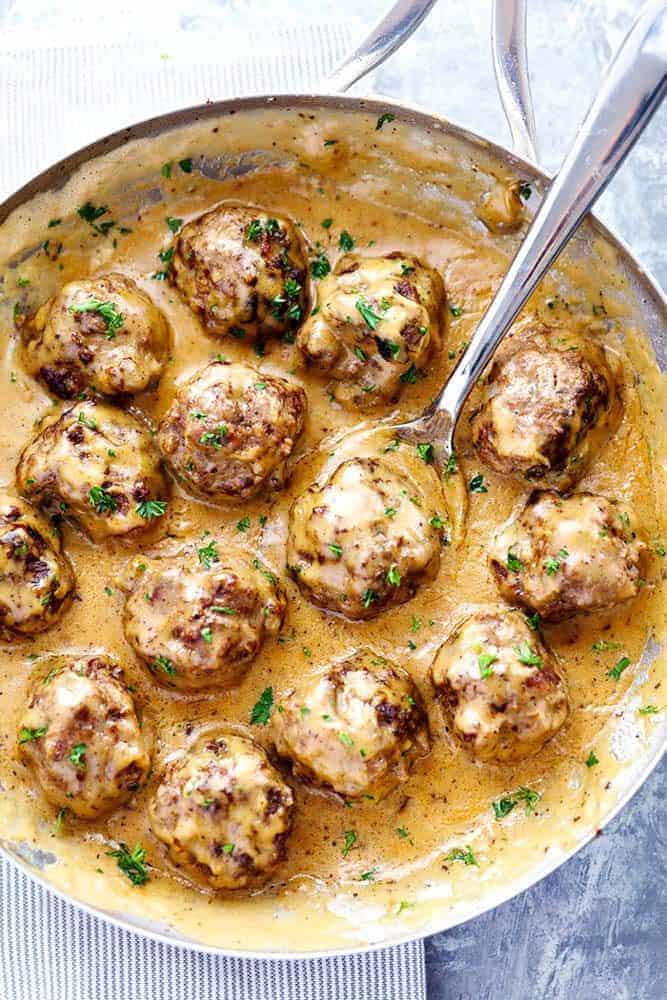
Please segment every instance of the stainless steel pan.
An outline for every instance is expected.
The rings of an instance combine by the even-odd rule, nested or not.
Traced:
[[[536,192],[546,189],[550,179],[535,164],[535,132],[526,71],[523,0],[499,0],[495,5],[493,35],[494,55],[500,95],[510,124],[515,149],[514,153],[449,121],[412,106],[381,98],[359,98],[340,95],[393,52],[417,28],[433,5],[434,0],[401,0],[326,83],[327,94],[298,94],[270,95],[221,101],[156,117],[112,134],[80,150],[46,170],[6,200],[0,207],[0,229],[13,213],[24,211],[34,198],[68,184],[87,164],[126,148],[132,156],[132,141],[172,133],[182,136],[204,122],[245,115],[264,109],[294,109],[305,112],[357,112],[376,116],[388,112],[416,133],[433,133],[520,175],[533,181]],[[585,832],[564,851],[547,862],[535,863],[518,877],[476,899],[462,914],[437,906],[401,930],[366,943],[352,942],[348,947],[337,942],[307,953],[311,956],[385,945],[439,931],[491,908],[549,873],[588,841],[593,832]],[[578,238],[584,248],[598,238],[616,251],[619,266],[634,296],[637,324],[649,333],[663,372],[667,366],[667,300],[649,273],[634,259],[626,245],[592,217],[584,225]],[[600,820],[607,823],[635,793],[660,760],[664,749],[665,727],[658,724],[638,751],[636,761],[605,806]],[[72,901],[125,927],[172,943],[225,952],[224,941],[217,949],[128,913],[111,912],[89,900],[72,897]],[[46,858],[43,852],[31,850],[25,843],[5,835],[0,844],[7,857],[51,889],[49,870],[55,858]],[[270,943],[265,950],[237,951],[233,953],[267,957],[272,954]],[[295,957],[304,953],[297,948],[279,957]]]

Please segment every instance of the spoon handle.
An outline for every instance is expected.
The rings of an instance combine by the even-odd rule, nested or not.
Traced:
[[[440,414],[439,426],[448,427],[449,440],[442,443],[451,450],[455,425],[469,393],[484,371],[495,350],[531,294],[570,238],[586,213],[609,182],[647,125],[667,91],[667,1],[651,0],[643,9],[619,50],[578,133],[573,146],[552,183],[511,265],[451,377],[428,411],[431,417]]]
[[[535,122],[527,63],[526,28],[527,0],[494,0],[492,15],[492,48],[497,88],[512,137],[512,147],[517,155],[532,162],[538,162]]]
[[[356,82],[382,63],[414,33],[434,5],[437,0],[398,0],[395,4],[373,28],[368,35],[360,44],[322,83],[322,90],[331,93],[344,93]]]

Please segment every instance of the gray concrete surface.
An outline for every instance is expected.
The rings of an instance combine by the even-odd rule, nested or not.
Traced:
[[[613,820],[600,836],[549,877],[501,907],[451,931],[431,937],[426,942],[428,1000],[641,1000],[658,1000],[667,994],[667,948],[664,943],[667,912],[667,876],[665,872],[666,813],[664,791],[667,766],[664,761],[622,813]]]

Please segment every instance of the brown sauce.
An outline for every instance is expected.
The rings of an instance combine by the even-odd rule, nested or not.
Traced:
[[[474,214],[484,193],[518,178],[463,144],[395,123],[375,132],[375,118],[326,112],[313,117],[275,110],[241,115],[155,140],[139,142],[90,168],[61,191],[43,196],[0,227],[2,363],[0,370],[0,481],[11,488],[17,455],[52,402],[40,386],[20,369],[11,315],[15,301],[34,307],[67,280],[112,269],[132,275],[165,313],[173,334],[171,358],[158,389],[133,402],[155,424],[169,405],[176,385],[217,354],[254,363],[261,371],[290,374],[308,393],[309,416],[291,481],[280,495],[217,508],[191,499],[176,486],[160,531],[176,538],[199,537],[208,530],[221,544],[240,544],[263,557],[288,589],[289,611],[281,638],[267,643],[237,689],[194,699],[159,688],[124,640],[121,622],[123,595],[114,582],[133,554],[151,540],[93,546],[74,526],[64,525],[64,541],[78,580],[77,599],[55,628],[32,640],[4,641],[0,661],[0,836],[39,847],[60,858],[45,871],[49,880],[75,897],[113,911],[136,913],[205,943],[240,949],[316,949],[398,937],[479,905],[482,896],[490,902],[582,839],[621,794],[632,766],[641,762],[662,715],[640,715],[643,705],[665,706],[658,661],[648,670],[639,665],[648,635],[659,641],[665,629],[661,558],[654,554],[646,586],[633,604],[544,629],[567,675],[573,712],[565,728],[539,754],[516,765],[478,764],[448,735],[428,682],[428,670],[436,650],[464,610],[498,598],[486,561],[488,540],[530,490],[481,466],[469,445],[464,414],[457,448],[464,483],[482,471],[488,493],[468,493],[466,538],[444,554],[440,574],[410,602],[363,624],[324,614],[306,602],[285,572],[286,515],[291,501],[324,465],[378,446],[372,433],[351,442],[340,435],[416,416],[435,395],[463,349],[514,251],[519,235],[491,233]],[[268,685],[278,695],[291,681],[364,644],[407,668],[429,704],[433,749],[415,768],[408,783],[379,803],[350,804],[296,784],[297,811],[287,859],[270,886],[251,898],[219,898],[195,890],[172,869],[148,827],[145,806],[155,775],[132,802],[101,821],[83,822],[68,816],[57,833],[54,815],[16,755],[16,722],[35,660],[54,652],[104,650],[121,661],[155,739],[154,772],[189,722],[198,728],[227,723],[266,743],[266,730],[248,725],[253,704]],[[256,204],[297,220],[314,254],[318,242],[334,265],[341,231],[348,230],[359,253],[413,252],[442,273],[448,294],[445,343],[423,380],[407,386],[399,405],[364,418],[331,402],[324,382],[300,370],[294,346],[270,341],[262,358],[237,340],[211,341],[168,283],[150,278],[161,266],[157,254],[171,243],[166,215],[188,219],[225,198]],[[611,247],[600,242],[583,258],[573,250],[549,276],[517,325],[517,336],[534,319],[595,330],[623,357],[623,419],[579,485],[632,505],[653,552],[665,542],[659,462],[665,426],[659,374]],[[145,845],[152,879],[142,889],[132,887],[105,853],[118,841]],[[87,199],[110,206],[108,216],[133,232],[96,235],[75,209]],[[491,803],[521,786],[541,795],[532,815],[518,807],[500,822]],[[227,153],[234,171],[216,180],[199,173],[197,155]],[[453,847],[473,849],[478,866],[445,860]],[[605,674],[622,653],[633,663],[617,683]],[[593,652],[591,645],[602,638],[621,644],[619,652]],[[176,163],[183,156],[194,156],[195,168],[187,174]],[[354,849],[341,856],[348,830],[358,835]],[[236,525],[246,515],[251,526],[242,533]],[[48,238],[51,247],[24,255]],[[173,164],[169,179],[159,169],[167,161]],[[592,749],[601,763],[586,767]]]

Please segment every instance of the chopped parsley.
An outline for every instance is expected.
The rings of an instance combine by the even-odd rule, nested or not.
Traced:
[[[510,572],[519,573],[525,568],[523,563],[510,549],[507,553],[507,559],[506,561],[507,567]]]
[[[378,595],[376,591],[370,588],[367,588],[362,597],[362,605],[367,609],[375,602],[378,600]]]
[[[137,514],[146,520],[150,520],[164,515],[167,508],[167,501],[153,500],[149,499],[141,502],[135,508]]]
[[[250,718],[250,725],[266,725],[270,717],[273,705],[273,690],[270,686],[265,688],[259,698],[253,706]]]
[[[638,709],[639,714],[644,715],[652,715],[656,714],[660,711],[657,706],[652,704],[649,704]]]
[[[354,240],[351,236],[348,231],[345,230],[341,232],[339,239],[339,246],[340,250],[347,253],[351,251],[354,247]]]
[[[543,660],[541,656],[535,652],[529,644],[525,641],[519,646],[514,646],[513,649],[520,662],[526,665],[535,666],[541,668],[543,664]]]
[[[179,166],[184,173],[191,174],[193,166],[191,158],[185,158],[177,162]]]
[[[529,627],[533,631],[538,631],[540,624],[540,615],[538,612],[534,612],[533,614],[525,616],[525,620]]]
[[[121,843],[118,849],[107,852],[109,856],[114,858],[117,862],[118,867],[128,878],[134,886],[140,886],[146,883],[149,879],[148,873],[145,862],[146,858],[146,854],[145,849],[138,842],[130,853],[126,844]]]
[[[325,253],[322,250],[315,259],[310,263],[310,270],[311,274],[316,280],[320,280],[326,277],[329,273],[331,269],[330,263]]]
[[[532,194],[532,188],[530,183],[526,182],[522,182],[519,187],[518,192],[521,199],[525,201],[529,200]]]
[[[539,793],[525,786],[521,786],[516,792],[503,797],[492,803],[495,817],[498,821],[510,813],[519,802],[525,803],[525,811],[526,815],[532,814],[541,797]]]
[[[458,471],[458,464],[456,455],[453,452],[448,458],[445,468],[445,479],[449,479],[450,476]]]
[[[350,747],[354,745],[354,740],[350,737],[348,733],[341,731],[338,734],[340,740],[345,746]]]
[[[631,660],[626,656],[622,656],[617,662],[606,674],[607,678],[612,678],[616,681],[620,680],[622,674],[631,664]]]
[[[216,542],[212,539],[207,545],[197,549],[197,553],[200,564],[209,569],[212,564],[219,561],[219,555]]]
[[[599,760],[592,749],[585,762],[586,766],[590,768],[598,764]]]
[[[103,205],[97,206],[88,201],[77,209],[77,213],[81,219],[91,224],[95,223],[99,218],[108,212],[108,207]]]
[[[357,833],[353,830],[348,830],[344,832],[345,843],[341,853],[343,857],[347,857],[350,852],[357,842],[358,838]]]
[[[183,223],[183,219],[174,217],[167,216],[165,220],[168,227],[174,234],[178,232],[181,227]]]
[[[401,577],[400,573],[396,564],[392,564],[387,572],[386,576],[386,580],[391,586],[398,587],[401,582]]]
[[[154,662],[151,666],[151,669],[164,672],[167,675],[171,677],[175,676],[176,671],[171,660],[163,655],[160,654],[156,657]]]
[[[543,563],[543,567],[547,575],[552,576],[556,574],[560,568],[560,563],[558,559],[552,556],[548,556]]]
[[[236,527],[237,531],[244,533],[249,529],[251,525],[251,521],[250,517],[246,515],[237,522]]]
[[[417,370],[415,365],[411,364],[409,368],[400,376],[400,381],[405,384],[415,384],[417,376]]]
[[[370,304],[362,298],[360,298],[355,302],[355,307],[358,311],[367,325],[372,330],[377,329],[379,323],[382,321],[383,317],[374,312]]]
[[[223,440],[227,435],[228,431],[226,426],[220,424],[215,430],[205,432],[201,435],[199,440],[200,444],[211,447],[217,450],[222,447]]]
[[[35,728],[27,727],[23,726],[20,730],[18,740],[19,744],[22,744],[36,740],[45,735],[48,729],[47,725]]]
[[[434,447],[432,443],[423,442],[416,445],[416,451],[419,458],[426,464],[431,464],[434,460]]]
[[[78,418],[78,423],[82,424],[91,430],[97,430],[97,424],[95,420],[86,417],[84,412],[80,411]]]
[[[89,492],[89,502],[95,509],[98,514],[103,514],[107,512],[114,513],[117,509],[117,501],[112,495],[99,486],[93,486]]]
[[[332,553],[338,558],[342,557],[343,549],[339,544],[335,543],[329,543],[329,548]]]
[[[453,317],[457,318],[461,316],[463,312],[463,308],[457,305],[451,305],[450,308],[450,312]]]
[[[446,856],[446,860],[451,861],[461,861],[467,866],[471,865],[475,866],[479,866],[479,863],[474,854],[471,848],[468,845],[467,847],[454,849]]]
[[[329,217],[322,220],[321,225],[323,228],[328,229],[332,226],[333,222],[333,218]]]
[[[72,747],[67,757],[77,770],[85,770],[86,766],[86,755],[87,745],[84,743],[80,743]]]
[[[101,316],[105,324],[106,330],[106,339],[114,339],[116,332],[124,325],[124,315],[119,311],[117,306],[114,302],[106,301],[102,301],[95,298],[92,298],[83,303],[69,307],[69,312],[76,314],[94,312]]]
[[[386,123],[392,123],[395,119],[395,114],[388,112],[384,112],[378,117],[375,130],[377,131],[381,130]]]
[[[360,881],[370,882],[374,880],[377,873],[379,869],[376,867],[368,871],[364,872],[360,875]]]
[[[469,483],[469,491],[475,493],[488,493],[488,488],[484,482],[484,478],[483,474],[476,474],[471,479]]]
[[[601,639],[593,643],[591,647],[592,651],[596,652],[611,651],[616,650],[621,648],[621,644],[616,642]]]
[[[492,666],[498,659],[498,655],[491,653],[481,653],[478,657],[478,663],[480,671],[480,675],[482,679],[486,679],[492,676],[494,672]]]

